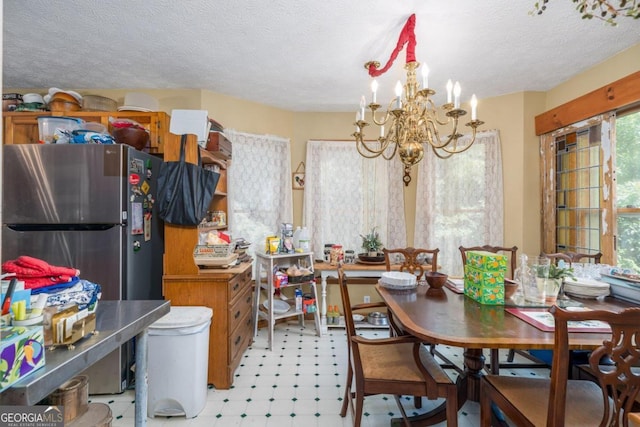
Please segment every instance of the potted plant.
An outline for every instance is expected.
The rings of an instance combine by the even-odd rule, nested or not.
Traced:
[[[368,256],[377,256],[379,251],[384,247],[380,239],[379,233],[376,231],[376,227],[373,227],[369,233],[365,235],[360,235],[362,239],[362,246],[365,252],[367,252]]]
[[[575,280],[573,273],[573,268],[567,266],[563,263],[559,265],[552,263],[549,266],[548,276],[545,281],[545,301],[553,304],[557,298],[563,282],[564,278],[571,278]]]

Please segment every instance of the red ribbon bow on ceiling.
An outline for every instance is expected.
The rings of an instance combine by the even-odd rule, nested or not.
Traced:
[[[391,66],[399,53],[403,48],[405,44],[407,44],[406,63],[415,62],[415,49],[416,43],[414,30],[415,28],[415,14],[412,14],[408,19],[400,34],[396,47],[392,53],[386,65],[381,69],[377,69],[376,63],[370,61],[368,68],[369,75],[372,77],[376,77],[381,75],[387,71]]]

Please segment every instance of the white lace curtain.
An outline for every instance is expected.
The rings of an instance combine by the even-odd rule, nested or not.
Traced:
[[[418,165],[418,175],[416,201],[416,219],[414,241],[414,247],[439,248],[438,262],[441,266],[441,270],[451,275],[462,276],[463,269],[459,246],[493,245],[503,246],[503,187],[502,164],[499,131],[493,130],[478,133],[474,145],[466,152],[454,155],[447,159],[440,159],[430,152]]]
[[[310,140],[307,144],[307,150],[305,168],[305,188],[303,214],[303,222],[310,230],[313,250],[317,257],[322,258],[324,245],[329,243],[342,244],[345,250],[353,249],[356,253],[362,252],[362,240],[359,234],[365,234],[375,227],[380,234],[385,247],[406,247],[406,225],[404,216],[403,171],[399,161],[388,161],[381,158],[367,159],[358,154],[354,141],[340,141]]]
[[[226,129],[225,134],[233,144],[233,157],[228,172],[228,203],[229,229],[233,237],[242,237],[251,242],[252,246],[248,252],[253,253],[256,248],[263,248],[266,235],[279,233],[281,223],[292,223],[292,197],[290,140],[275,136],[242,133]]]

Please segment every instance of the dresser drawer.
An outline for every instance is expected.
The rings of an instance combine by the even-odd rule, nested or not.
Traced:
[[[251,286],[244,288],[244,291],[236,300],[229,304],[228,315],[228,322],[230,335],[232,335],[242,322],[244,317],[247,312],[251,316],[253,304],[253,294]]]
[[[250,343],[252,338],[253,326],[252,317],[249,310],[240,320],[238,326],[234,332],[229,335],[229,358],[230,362],[229,365],[233,370],[238,366],[239,360]]]
[[[250,288],[252,269],[248,267],[245,271],[234,276],[228,283],[228,302],[234,303],[239,294],[243,292],[246,288]]]

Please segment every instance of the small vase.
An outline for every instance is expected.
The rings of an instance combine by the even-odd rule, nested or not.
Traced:
[[[376,251],[369,251],[368,254],[369,257],[376,257],[378,254],[378,252]]]
[[[556,303],[559,291],[562,284],[562,279],[548,278],[545,282],[544,291],[545,303],[550,304],[554,304]]]

